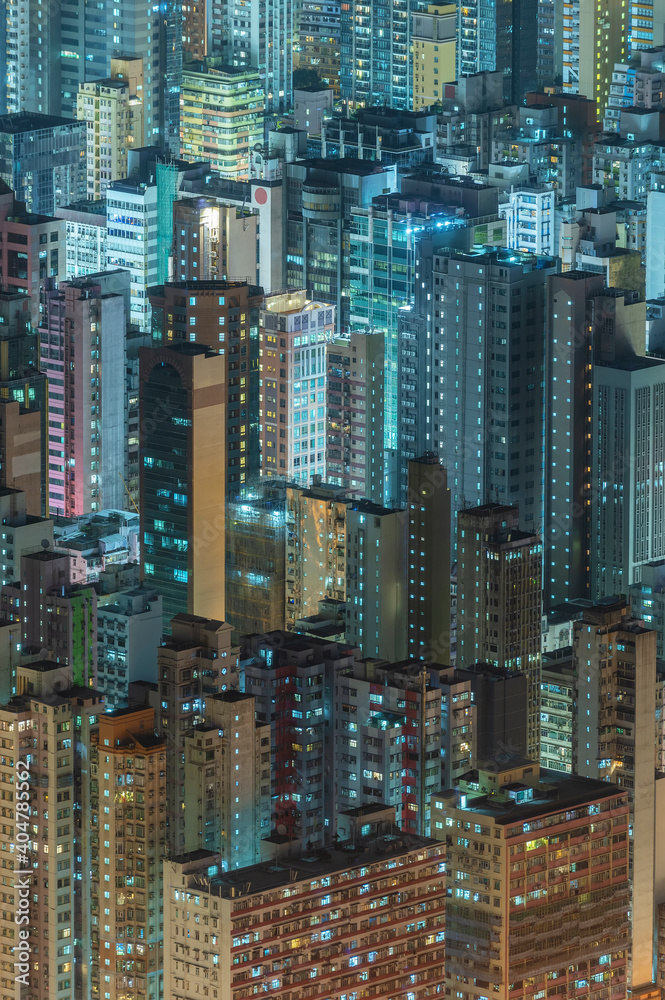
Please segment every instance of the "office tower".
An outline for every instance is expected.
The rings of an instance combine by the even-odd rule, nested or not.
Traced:
[[[130,91],[128,82],[117,79],[107,79],[81,83],[76,104],[76,117],[87,123],[86,180],[86,190],[88,201],[104,198],[109,182],[127,177],[127,154],[131,136],[130,101]]]
[[[573,768],[574,707],[575,687],[574,665],[572,655],[572,648],[564,648],[548,652],[543,652],[541,678],[541,731],[540,760],[544,768],[572,773]]]
[[[302,0],[300,7],[298,44],[294,56],[294,69],[311,70],[317,73],[324,86],[333,89],[335,96],[339,95],[340,79],[341,3],[336,0]]]
[[[496,48],[495,69],[503,74],[503,84],[504,98],[507,104],[519,105],[523,102],[527,92],[537,89],[538,27],[539,0],[506,0],[496,5]]]
[[[294,20],[297,13],[296,0],[266,0],[265,4],[254,0],[213,0],[212,11],[213,25],[221,24],[226,61],[235,67],[258,70],[261,86],[264,92],[266,113],[280,113],[289,110],[292,104],[292,89],[293,56],[296,37]]]
[[[21,490],[8,487],[0,487],[0,529],[2,544],[0,565],[1,569],[0,578],[2,586],[20,580],[21,560],[23,554],[36,549],[53,545],[53,521],[27,512],[27,494]]]
[[[413,59],[411,38],[412,28],[412,15],[426,6],[418,0],[384,0],[368,5],[357,0],[341,6],[341,48],[340,95],[349,107],[357,108],[375,104],[404,109],[411,108]]]
[[[240,201],[221,201],[217,198],[195,197],[189,196],[173,205],[173,281],[200,280],[243,280],[253,282],[258,274],[257,258],[258,240],[258,215]]]
[[[324,479],[326,475],[327,394],[326,389],[327,347],[335,328],[335,308],[328,304],[308,299],[305,289],[266,297],[260,314],[259,335],[262,392],[260,406],[262,475],[277,476],[306,485],[316,476]]]
[[[297,620],[316,614],[319,600],[326,598],[344,601],[346,592],[346,516],[348,501],[341,489],[315,482],[310,488],[288,486],[286,490],[286,570],[285,617],[287,630],[293,628]]]
[[[343,239],[349,232],[352,206],[370,206],[374,197],[396,189],[396,166],[383,167],[379,164],[346,158],[342,160],[300,160],[283,164],[282,192],[285,221],[286,247],[286,272],[279,288],[306,288],[309,297],[336,305],[338,333],[349,329],[349,255],[344,253]],[[264,230],[263,219],[260,224],[262,242]]]
[[[438,298],[429,324],[433,330],[433,413],[432,450],[437,450],[447,473],[454,519],[461,508],[494,501],[519,505],[524,526],[535,535],[540,529],[543,516],[543,435],[544,424],[543,389],[546,279],[556,270],[553,258],[504,250],[489,250],[462,252],[434,250],[431,293]],[[452,543],[456,542],[454,521]]]
[[[410,659],[434,659],[445,664],[450,663],[450,624],[451,576],[450,532],[447,528],[451,521],[450,493],[448,489],[446,472],[435,454],[431,452],[409,462],[407,545],[408,553],[407,654]]]
[[[70,116],[83,70],[80,59],[83,36],[83,18],[78,11],[78,3],[65,0],[64,5],[49,6],[37,0],[23,0],[17,3],[8,3],[3,8],[3,63],[6,67],[5,95],[6,103],[1,110],[13,114],[22,112],[62,116]]]
[[[93,785],[89,820],[93,829],[92,876],[93,928],[96,932],[91,972],[92,995],[107,996],[112,1000],[139,997],[156,1000],[163,994],[163,955],[162,866],[165,848],[166,740],[155,733],[154,711],[149,708],[127,708],[100,715],[97,736],[91,751],[90,774]]]
[[[576,677],[574,767],[577,773],[615,783],[628,793],[630,808],[629,872],[632,892],[630,919],[631,942],[628,981],[633,991],[652,982],[654,924],[655,755],[653,725],[656,684],[656,633],[646,628],[643,622],[631,618],[626,601],[609,599],[585,610],[574,631],[574,660]]]
[[[579,94],[596,101],[597,120],[602,121],[608,101],[614,64],[623,62],[627,47],[628,30],[626,12],[620,0],[604,0],[599,4],[590,5],[581,0],[572,0],[571,4],[565,6],[563,14],[563,93]]]
[[[168,823],[167,842],[171,853],[182,852],[185,840],[185,768],[183,739],[185,734],[204,720],[206,700],[213,695],[237,686],[238,649],[232,643],[232,627],[221,621],[185,614],[178,614],[170,622],[170,636],[159,646],[157,663],[160,712],[158,722],[158,729],[165,739],[167,751],[167,790],[166,794]]]
[[[105,199],[94,201],[81,201],[56,210],[56,218],[63,219],[66,224],[66,278],[98,273],[107,267],[107,208]]]
[[[211,851],[219,855],[223,870],[245,867],[261,861],[261,840],[270,833],[270,725],[255,723],[254,697],[235,690],[227,690],[205,699],[205,723],[196,725],[184,735],[184,853],[200,850]]]
[[[346,515],[346,638],[349,643],[360,648],[364,656],[380,658],[395,662],[407,656],[407,635],[406,622],[411,590],[407,590],[407,555],[406,520],[403,511],[383,507],[367,500],[353,500],[347,504]]]
[[[127,437],[124,407],[126,309],[129,297],[129,275],[122,269],[60,283],[57,290],[50,279],[43,294],[44,308],[40,333],[42,348],[42,368],[49,381],[49,506],[53,512],[69,517],[109,508],[123,508],[125,503],[124,475]]]
[[[48,651],[56,662],[67,666],[75,684],[82,687],[95,688],[97,675],[97,594],[92,586],[73,586],[70,582],[72,557],[48,548],[31,552],[22,556],[21,563],[19,608],[23,624],[23,646]]]
[[[375,978],[397,994],[433,992],[443,977],[444,904],[443,845],[414,835],[394,839],[389,835],[334,846],[313,873],[308,857],[292,856],[284,866],[273,861],[232,872],[218,874],[218,859],[214,854],[188,855],[165,862],[165,926],[170,929],[165,944],[165,994],[193,1000],[198,982],[182,945],[206,917],[217,944],[200,941],[198,967],[208,974],[211,990],[222,996],[223,985],[235,976],[250,977],[253,968],[256,988],[296,1000],[303,998],[312,972],[325,977],[327,994],[342,997],[351,985]],[[237,951],[235,928],[249,909],[261,921],[255,941],[263,958],[253,959],[251,950]],[[295,900],[307,899],[310,905],[309,919],[318,923],[331,916],[335,926],[312,931],[293,920]],[[428,907],[419,927],[407,902],[418,892],[422,892]],[[396,936],[397,944],[377,949],[373,928],[383,926],[383,933]],[[278,970],[269,958],[279,939],[286,957]],[[347,957],[345,940],[354,934],[354,955]],[[385,880],[398,879],[399,892],[390,892]],[[364,864],[349,863],[358,851]],[[325,934],[325,956],[321,950],[320,933]],[[182,900],[187,899],[190,907],[183,909]]]
[[[86,133],[84,125],[74,120],[27,112],[0,117],[0,178],[13,189],[18,199],[25,202],[28,213],[52,215],[56,208],[85,197],[85,163]]]
[[[286,528],[286,510],[285,487],[262,482],[255,489],[227,499],[226,510],[226,619],[238,633],[265,632],[285,628]]]
[[[413,72],[412,93],[412,105],[414,111],[437,104],[444,96],[444,84],[456,80],[456,28],[457,18],[455,4],[429,3],[425,12],[415,11],[412,15]]]
[[[46,462],[47,396],[45,375],[40,372],[39,339],[36,331],[31,324],[31,301],[27,295],[18,291],[0,292],[0,414],[0,483],[5,487],[23,491],[25,495],[25,509],[30,516],[44,514],[47,509],[47,469]]]
[[[247,180],[250,175],[250,159],[255,146],[263,141],[264,95],[258,70],[249,66],[229,65],[220,56],[210,56],[199,62],[189,62],[184,65],[181,94],[180,156],[208,161],[212,169],[225,178],[233,180]]]
[[[384,336],[379,333],[352,332],[348,337],[330,340],[327,352],[327,416],[326,477],[329,483],[339,486],[351,495],[358,497],[370,496],[370,471],[373,451],[370,441],[383,435],[383,356]]]
[[[33,328],[37,329],[40,313],[40,285],[46,277],[52,277],[58,281],[65,277],[65,223],[59,219],[28,213],[23,203],[15,199],[13,191],[0,181],[0,263],[0,278],[4,291],[19,292],[28,297],[30,304],[30,321]]]
[[[140,351],[140,463],[139,483],[142,536],[141,554],[143,578],[163,596],[164,624],[181,611],[224,619],[224,543],[226,476],[226,425],[225,357],[202,345],[188,342]]]
[[[457,664],[468,669],[478,661],[492,664],[502,670],[524,672],[527,677],[527,710],[528,714],[527,751],[531,759],[539,759],[539,703],[541,675],[542,555],[543,548],[539,536],[519,529],[519,508],[491,504],[459,511],[458,517],[457,588]]]
[[[618,787],[595,780],[541,770],[535,761],[497,759],[461,778],[457,787],[434,796],[432,803],[433,831],[447,843],[447,928],[455,927],[458,934],[446,936],[445,988],[461,994],[462,1000],[478,1000],[492,991],[503,997],[525,998],[544,988],[560,999],[573,989],[578,997],[593,998],[598,982],[615,998],[625,995],[630,897],[626,860],[629,822],[627,794]],[[606,836],[614,850],[598,854]],[[488,854],[492,855],[493,873],[487,874]]]
[[[627,595],[632,584],[640,582],[642,565],[665,558],[665,537],[662,530],[660,513],[663,503],[663,486],[659,477],[654,478],[653,469],[660,468],[665,460],[665,440],[662,432],[660,412],[665,394],[665,362],[654,358],[635,357],[622,361],[594,364],[592,375],[593,387],[592,418],[590,516],[590,595],[593,599],[620,594]]]
[[[286,835],[317,846],[327,843],[334,832],[332,817],[334,735],[327,720],[333,696],[335,676],[352,667],[357,651],[348,646],[313,637],[287,632],[272,632],[241,637],[240,666],[240,689],[255,696],[256,722],[271,724],[271,832]]]
[[[263,298],[262,289],[244,281],[190,281],[170,282],[149,289],[149,298],[153,312],[153,343],[161,343],[164,347],[187,344],[192,341],[217,353],[223,358],[220,378],[226,415],[225,472],[227,490],[235,490],[258,477],[260,465],[259,317]]]
[[[98,675],[97,688],[103,694],[108,711],[129,705],[129,685],[136,680],[157,682],[157,652],[162,636],[162,598],[154,589],[140,584],[128,588],[107,592],[105,587],[98,596],[97,607]]]

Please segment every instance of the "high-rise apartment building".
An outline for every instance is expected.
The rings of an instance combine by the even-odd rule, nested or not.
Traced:
[[[132,587],[99,595],[97,604],[98,688],[103,694],[108,710],[127,706],[129,702],[129,685],[136,680],[156,682],[157,678],[157,650],[162,640],[162,601],[160,595],[152,588],[138,584]]]
[[[18,291],[0,292],[0,449],[0,482],[4,487],[24,491],[25,507],[29,515],[43,515],[47,509],[47,481],[46,436],[47,432],[46,377],[40,370],[39,339],[36,329],[31,324],[31,301],[27,295]]]
[[[0,178],[14,190],[18,199],[25,202],[28,213],[53,215],[55,209],[85,197],[85,163],[86,133],[84,124],[74,120],[32,113],[19,113],[0,117]]]
[[[263,297],[261,288],[244,281],[206,281],[191,279],[187,281],[171,282],[148,289],[153,316],[153,342],[165,345],[184,345],[194,341],[221,355],[223,376],[223,401],[226,408],[226,457],[225,461],[226,489],[233,491],[246,485],[259,475],[260,451],[259,318]]]
[[[51,277],[58,281],[64,279],[66,274],[65,261],[66,229],[64,221],[48,216],[26,212],[25,204],[15,199],[13,192],[4,182],[0,181],[0,264],[0,281],[4,291],[15,292],[28,296],[30,304],[30,321],[34,330],[38,328],[40,313],[40,287],[45,278]]]
[[[186,63],[183,69],[181,96],[180,137],[180,154],[184,157],[209,162],[212,169],[223,177],[233,180],[247,180],[250,175],[250,161],[255,146],[263,141],[264,94],[258,69],[245,65],[228,65],[222,57],[210,56],[199,62]]]
[[[208,988],[211,995],[239,1000],[250,981],[264,993],[304,1000],[325,975],[325,992],[331,996],[347,996],[349,988],[374,979],[377,990],[389,989],[396,995],[424,995],[441,984],[444,970],[444,845],[425,837],[388,834],[334,845],[313,869],[308,857],[291,856],[285,864],[273,861],[222,874],[218,856],[209,853],[172,858],[165,863],[165,924],[171,930],[165,946],[165,993],[179,1000],[195,1000],[197,987]],[[258,948],[258,957],[242,945],[249,934]],[[307,926],[296,915],[306,899],[308,906]],[[247,911],[257,916],[256,930],[249,931]],[[355,941],[352,955],[347,950],[346,939]],[[390,943],[378,948],[381,932]],[[419,907],[420,921],[413,920],[414,908]],[[208,932],[201,933],[206,919]]]
[[[0,537],[2,541],[0,564],[0,580],[2,586],[20,580],[21,560],[23,555],[36,549],[53,545],[53,521],[28,513],[26,508],[27,496],[22,490],[0,486]]]
[[[575,708],[574,772],[615,783],[628,793],[630,806],[629,869],[632,897],[630,920],[631,943],[628,980],[634,990],[652,982],[654,924],[654,856],[656,824],[654,807],[656,754],[653,727],[656,687],[656,633],[640,621],[631,618],[629,608],[624,600],[608,599],[584,610],[582,617],[574,626]]]
[[[629,15],[623,0],[604,0],[600,3],[589,4],[582,0],[572,0],[563,7],[563,93],[583,95],[596,102],[597,120],[602,122],[609,99],[614,64],[623,62],[627,51]]]
[[[226,43],[226,60],[235,67],[258,70],[260,83],[265,95],[265,105],[267,113],[281,113],[291,108],[293,97],[293,83],[292,79],[294,48],[297,37],[295,20],[299,11],[295,0],[248,0],[212,0],[213,25],[221,25],[221,40]]]
[[[107,265],[109,269],[122,268],[130,271],[130,322],[146,332],[150,331],[150,308],[146,289],[159,281],[157,238],[158,214],[158,190],[155,184],[147,185],[137,180],[127,179],[109,183],[106,194],[107,216],[107,236],[106,243]]]
[[[320,847],[328,841],[334,832],[332,818],[334,733],[328,722],[336,675],[352,667],[357,651],[343,644],[290,632],[273,632],[241,637],[240,668],[240,689],[254,696],[257,722],[271,724],[271,833],[285,834]]]
[[[143,578],[162,595],[165,626],[179,611],[224,619],[224,580],[226,460],[226,358],[210,348],[196,343],[182,342],[155,349],[140,349],[140,501],[142,536],[141,555]]]
[[[327,354],[327,419],[326,476],[328,482],[338,485],[350,495],[362,498],[372,496],[370,471],[373,451],[371,443],[374,438],[381,438],[383,431],[383,356],[384,336],[379,333],[352,332],[347,338],[337,338],[329,342]]]
[[[394,662],[404,659],[408,654],[408,648],[406,624],[411,592],[407,570],[407,525],[404,511],[386,508],[367,500],[354,500],[346,504],[346,641],[361,649],[364,656],[381,658]]]
[[[313,70],[318,74],[324,86],[333,89],[335,95],[339,95],[341,16],[341,5],[339,0],[302,0],[298,19],[299,33],[297,48],[294,58],[294,68]]]
[[[599,983],[616,1000],[625,995],[630,898],[627,860],[629,811],[626,792],[612,784],[540,769],[537,762],[499,758],[480,769],[469,771],[455,787],[432,797],[433,834],[447,843],[446,969],[445,988],[461,995],[462,1000],[479,1000],[491,993],[525,999],[543,990],[560,999],[571,991],[591,1000]],[[613,850],[602,850],[609,842]]]
[[[357,108],[369,105],[380,104],[395,108],[410,109],[411,103],[413,52],[412,54],[412,15],[425,6],[418,0],[383,0],[369,4],[356,0],[341,5],[341,48],[340,91],[342,99],[351,107]]]
[[[460,511],[458,517],[457,602],[457,664],[469,670],[477,661],[489,663],[503,670],[523,672],[527,677],[527,752],[532,759],[538,759],[540,751],[540,719],[542,580],[543,547],[539,537],[519,529],[517,508],[498,505],[487,505]]]
[[[265,299],[260,315],[259,346],[261,357],[261,460],[262,474],[269,477],[277,476],[306,485],[310,484],[315,476],[325,480],[326,474],[327,389],[326,382],[328,344],[335,329],[335,306],[308,299],[306,290],[299,290],[270,296]]]
[[[94,201],[80,201],[56,210],[56,217],[66,221],[66,278],[98,273],[106,269],[107,263],[107,208],[105,199]]]
[[[446,472],[434,453],[428,453],[409,462],[407,545],[408,562],[407,613],[407,656],[412,659],[432,659],[445,664],[450,662],[451,561],[449,524],[451,520],[450,493],[448,489]]]
[[[653,476],[653,469],[661,467],[665,461],[665,435],[660,415],[665,399],[665,361],[635,356],[624,361],[593,365],[593,381],[590,514],[590,594],[593,599],[627,593],[632,585],[640,582],[642,566],[665,558],[665,535],[660,514],[665,498],[662,480]]]
[[[456,31],[457,23],[456,8],[454,4],[440,3],[428,3],[426,12],[417,11],[412,14],[413,73],[412,90],[412,106],[414,111],[437,104],[444,98],[444,85],[456,80]]]
[[[130,90],[128,81],[110,78],[91,82],[84,82],[80,85],[76,105],[76,117],[87,124],[86,175],[86,193],[89,200],[96,200],[104,197],[109,183],[127,177],[127,152],[131,144],[133,120],[130,116]]]
[[[262,860],[261,839],[270,833],[270,725],[255,722],[255,702],[253,696],[234,690],[227,690],[205,698],[205,723],[197,725],[183,735],[184,761],[184,853],[203,849],[219,854],[223,870],[242,868]]]
[[[90,975],[92,995],[114,1000],[143,997],[147,1000],[156,1000],[163,995],[163,939],[162,866],[165,849],[166,815],[166,740],[155,733],[154,709],[129,707],[100,715],[97,735],[91,751],[90,776],[92,782],[91,809],[88,817],[92,830],[92,869],[84,878],[91,878],[92,925],[96,956],[92,956]]]
[[[444,250],[434,253],[431,291],[435,302],[430,321],[433,332],[432,450],[437,450],[447,472],[454,520],[461,508],[491,502],[518,504],[525,528],[538,534],[543,516],[544,413],[542,388],[545,350],[544,336],[546,280],[555,270],[554,258],[505,250],[474,250],[464,253]],[[453,546],[456,540],[453,520]]]
[[[129,296],[129,275],[122,269],[60,283],[58,289],[50,279],[43,294],[43,315],[40,329],[42,370],[49,380],[49,416],[48,439],[49,473],[49,510],[69,518],[108,508],[123,508],[125,504],[124,476],[127,442],[125,404],[126,331]]]
[[[186,831],[184,806],[186,773],[183,755],[185,734],[204,721],[207,698],[237,686],[238,648],[232,644],[232,627],[222,621],[204,618],[189,614],[177,614],[170,623],[170,635],[159,647],[157,664],[159,701],[160,707],[158,727],[166,742],[167,754],[167,787],[166,798],[168,823],[167,840],[170,851],[177,853],[184,849]]]
[[[250,209],[240,204],[221,202],[218,198],[196,197],[186,197],[173,205],[173,281],[199,280],[244,280],[252,283],[257,273],[257,217]]]

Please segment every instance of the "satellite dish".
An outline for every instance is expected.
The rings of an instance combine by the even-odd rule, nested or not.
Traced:
[[[277,833],[281,835],[285,835],[287,831],[285,825],[280,823],[277,827]]]
[[[47,659],[48,657],[48,650],[45,648],[41,648],[40,651],[40,659]]]
[[[50,546],[51,542],[47,539],[42,539],[41,541],[41,545],[44,550],[46,550],[51,547]]]

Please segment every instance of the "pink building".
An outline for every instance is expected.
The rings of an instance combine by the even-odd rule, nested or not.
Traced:
[[[48,465],[50,513],[74,517],[108,508],[122,508],[126,505],[124,485],[127,448],[125,394],[126,318],[128,314],[129,273],[117,270],[59,283],[48,281],[43,294],[41,328],[41,370],[47,375],[49,388]]]

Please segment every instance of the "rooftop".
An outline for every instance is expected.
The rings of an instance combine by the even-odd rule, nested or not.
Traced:
[[[64,118],[50,115],[30,112],[18,112],[13,114],[0,116],[0,133],[15,134],[61,127],[85,126],[85,122],[75,119]]]

